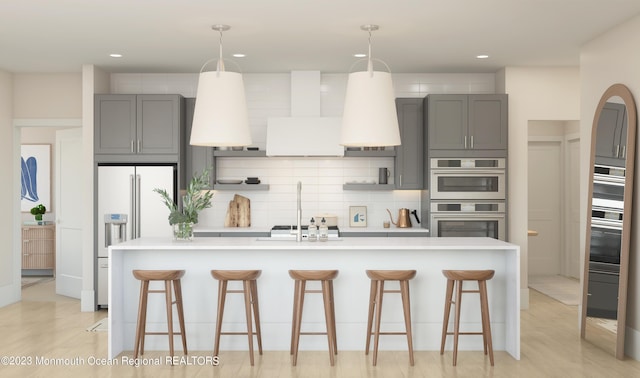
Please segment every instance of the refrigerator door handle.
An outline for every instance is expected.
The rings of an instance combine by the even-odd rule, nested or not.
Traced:
[[[136,238],[139,238],[141,233],[141,197],[140,199],[141,178],[139,174],[136,174],[135,198],[135,203],[136,209],[135,216],[136,234]]]
[[[131,224],[131,238],[133,239],[135,238],[137,233],[136,224],[136,218],[135,207],[136,205],[134,200],[135,184],[134,179],[134,175],[130,175],[130,204]]]

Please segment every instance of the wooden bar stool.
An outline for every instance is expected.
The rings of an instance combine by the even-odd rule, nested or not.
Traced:
[[[410,365],[414,365],[410,307],[409,285],[408,281],[414,278],[416,274],[416,270],[367,270],[366,273],[371,280],[371,284],[367,330],[367,336],[365,354],[368,355],[371,336],[374,335],[373,367],[377,365],[378,344],[380,335],[407,335]],[[383,293],[400,293],[402,298],[404,318],[406,332],[380,332],[381,317],[383,297]],[[399,281],[400,286],[400,290],[384,290],[384,285],[385,281]],[[374,315],[375,311],[375,329],[372,330]]]
[[[489,353],[491,366],[494,366],[494,361],[492,343],[487,295],[486,281],[492,278],[495,272],[494,270],[443,270],[443,273],[447,280],[444,316],[440,354],[443,355],[446,337],[446,335],[454,335],[453,360],[453,366],[457,365],[458,335],[483,335],[483,340],[484,354]],[[482,332],[459,332],[461,302],[463,293],[479,293],[480,297],[482,324]],[[448,324],[450,311],[452,302],[456,305],[454,323],[454,332],[448,332]],[[463,290],[463,281],[478,281],[478,290]],[[454,288],[456,289],[456,295],[455,302],[453,298]]]
[[[146,335],[168,335],[170,356],[174,357],[174,335],[181,335],[184,355],[187,355],[187,349],[181,287],[181,279],[186,271],[183,270],[133,270],[133,274],[135,278],[141,281],[140,298],[136,331],[134,354],[134,358],[137,358],[139,354],[144,354],[144,341]],[[146,332],[146,322],[148,295],[150,293],[165,293],[166,302],[167,324],[167,332]],[[176,304],[180,329],[179,333],[173,332],[172,304]],[[165,285],[165,290],[149,290],[150,281],[164,281]],[[175,301],[172,301],[171,287],[173,283]]]
[[[216,332],[214,348],[214,356],[217,356],[219,352],[220,335],[247,335],[248,337],[250,360],[251,365],[254,366],[253,341],[253,335],[257,336],[259,354],[262,355],[262,347],[257,288],[257,279],[261,274],[261,270],[212,270],[211,275],[218,281],[218,300],[216,324]],[[226,296],[227,293],[244,293],[245,308],[247,327],[247,332],[221,332]],[[243,290],[227,290],[228,281],[243,281]],[[255,332],[253,332],[252,325],[252,309],[255,320]]]
[[[334,354],[337,354],[337,348],[333,286],[333,280],[338,276],[339,270],[289,270],[289,276],[295,280],[294,300],[291,343],[292,365],[296,367],[300,335],[327,335],[331,365],[334,366]],[[303,311],[304,297],[306,293],[322,293],[323,298],[326,326],[326,332],[301,332],[302,315]],[[321,281],[321,290],[306,290],[306,281]]]

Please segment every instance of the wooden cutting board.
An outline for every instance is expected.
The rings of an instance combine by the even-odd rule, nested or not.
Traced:
[[[224,227],[251,227],[250,206],[250,200],[246,197],[236,194],[235,193],[233,200],[229,202],[228,209],[225,218]]]

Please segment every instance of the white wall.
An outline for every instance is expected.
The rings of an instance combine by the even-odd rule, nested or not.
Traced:
[[[580,118],[580,72],[578,67],[553,67],[549,68],[527,67],[507,67],[498,74],[498,92],[503,91],[509,95],[509,147],[508,174],[509,238],[511,242],[521,246],[521,291],[523,308],[528,308],[528,281],[527,277],[528,241],[527,231],[528,215],[527,161],[528,125],[531,120],[576,120]]]
[[[0,307],[20,299],[19,255],[14,252],[20,246],[19,231],[19,224],[14,220],[14,216],[19,214],[19,201],[4,200],[0,202],[0,213],[5,215],[0,218],[0,239],[2,243],[0,250]],[[19,195],[16,185],[6,184],[19,182],[16,177],[13,162],[19,152],[14,150],[13,115],[13,75],[0,69],[0,177],[6,180],[4,185],[0,185],[0,198],[9,199]]]
[[[584,146],[589,146],[591,142],[591,133],[594,114],[599,100],[603,92],[614,83],[620,83],[627,86],[636,99],[636,107],[640,92],[640,49],[640,15],[615,28],[585,45],[581,52],[581,139]],[[627,304],[627,324],[625,348],[625,353],[635,359],[640,361],[640,279],[638,275],[640,271],[640,259],[638,255],[640,228],[640,212],[638,211],[640,202],[640,190],[634,190],[634,212],[632,222],[628,297]],[[589,166],[589,149],[584,148],[581,153],[583,163],[581,171],[584,184],[581,193],[583,214],[581,218],[586,220],[586,203]],[[635,188],[640,188],[640,176],[637,168],[634,182]],[[582,250],[584,251],[584,232],[586,224],[583,220]],[[636,167],[640,167],[638,153],[636,155]]]
[[[22,119],[45,118],[51,119],[56,118],[70,118],[79,119],[82,115],[81,101],[82,77],[80,73],[70,73],[66,74],[14,74],[14,90],[13,94],[14,104],[14,118]]]

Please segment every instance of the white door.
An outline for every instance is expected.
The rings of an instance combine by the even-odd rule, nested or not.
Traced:
[[[80,295],[82,288],[82,209],[82,186],[84,181],[82,175],[83,170],[82,163],[82,134],[80,128],[70,129],[56,131],[56,202],[55,206],[56,218],[56,293],[62,295],[80,299]]]
[[[528,238],[528,275],[554,275],[561,274],[562,254],[562,212],[561,208],[562,170],[563,161],[561,151],[561,141],[539,142],[530,141],[528,147],[528,228],[539,232],[538,236]]]

